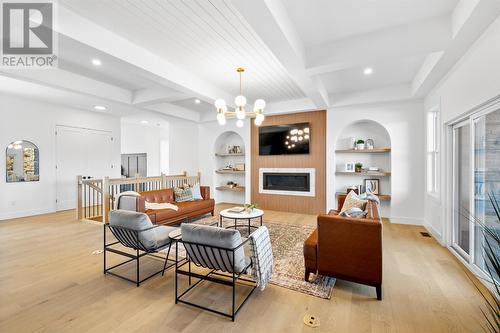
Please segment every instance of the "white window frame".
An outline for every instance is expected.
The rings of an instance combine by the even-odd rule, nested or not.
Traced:
[[[439,152],[440,142],[440,110],[439,105],[436,105],[427,112],[427,141],[426,154],[427,182],[426,186],[428,194],[438,198],[439,194],[440,170],[440,156]]]

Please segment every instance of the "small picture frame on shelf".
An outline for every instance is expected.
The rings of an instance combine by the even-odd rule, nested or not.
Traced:
[[[364,181],[365,191],[368,192],[378,195],[379,193],[379,179],[364,179]]]
[[[234,170],[239,171],[245,171],[245,163],[235,163]]]
[[[355,162],[346,162],[345,165],[345,172],[355,172]]]

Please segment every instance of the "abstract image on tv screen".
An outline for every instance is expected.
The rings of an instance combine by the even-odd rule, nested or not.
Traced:
[[[309,154],[309,149],[311,137],[311,133],[309,123],[299,123],[295,124],[269,126],[259,128],[259,155],[280,155],[303,154]]]

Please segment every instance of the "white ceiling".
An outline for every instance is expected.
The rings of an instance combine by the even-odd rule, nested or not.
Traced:
[[[411,81],[418,71],[424,62],[425,57],[423,56],[415,56],[407,58],[401,58],[390,61],[368,64],[374,70],[371,75],[364,75],[364,67],[354,67],[322,74],[320,76],[327,89],[330,94],[334,94],[373,89],[379,87],[398,84],[403,84]]]
[[[128,63],[107,54],[101,51],[64,36],[59,36],[59,68],[79,74],[126,89],[133,91],[150,87],[157,85],[155,82],[147,78],[148,73],[143,71]],[[102,62],[102,66],[96,66],[92,64],[92,59],[98,59]]]
[[[305,97],[297,85],[293,82],[284,68],[273,56],[228,0],[191,0],[187,1],[141,0],[128,1],[76,0],[61,0],[62,4],[111,31],[126,38],[175,64],[194,72],[209,82],[234,95],[238,94],[239,82],[236,67],[246,67],[243,77],[243,90],[250,102],[261,97],[268,101],[279,101]]]
[[[144,115],[168,115],[195,121],[215,121],[214,99],[225,98],[230,108],[240,89],[236,67],[245,67],[243,78],[243,93],[251,105],[256,98],[266,99],[268,113],[283,113],[321,109],[347,103],[379,102],[377,91],[386,99],[397,100],[420,99],[427,94],[466,52],[473,43],[500,14],[500,1],[492,0],[173,0],[60,0],[58,4],[59,68],[48,71],[25,71],[0,69],[0,93],[16,94],[86,109],[98,104],[107,105],[109,112],[135,120],[142,119]],[[93,57],[102,61],[102,67],[90,64]],[[373,67],[373,75],[363,75],[363,69]]]
[[[316,0],[312,1],[296,0],[285,0],[283,3],[298,34],[306,47],[382,29],[451,13],[459,0]]]

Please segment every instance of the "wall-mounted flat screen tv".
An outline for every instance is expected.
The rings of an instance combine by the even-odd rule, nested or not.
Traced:
[[[311,133],[309,123],[298,123],[296,124],[259,127],[259,155],[282,155],[305,154],[309,154],[310,147]]]

